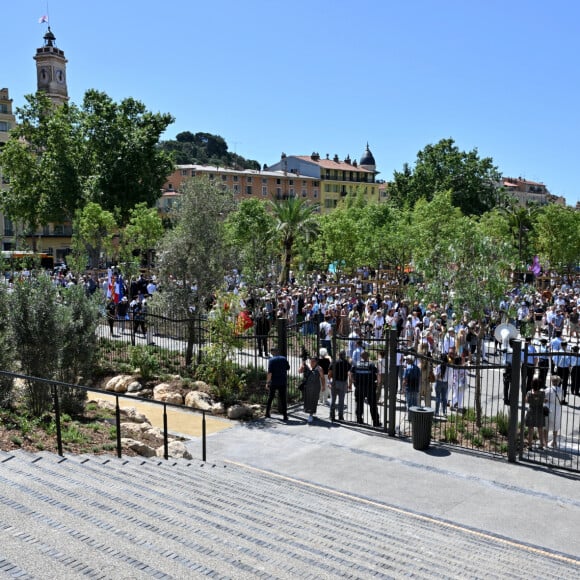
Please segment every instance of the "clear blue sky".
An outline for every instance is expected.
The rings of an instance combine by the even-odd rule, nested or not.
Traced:
[[[450,136],[462,150],[477,148],[481,156],[490,156],[504,175],[544,182],[552,193],[565,196],[570,206],[580,200],[579,159],[580,107],[578,58],[580,54],[580,3],[576,0],[245,0],[166,0],[99,0],[51,0],[48,5],[51,28],[68,59],[68,85],[71,101],[80,104],[87,88],[102,90],[117,101],[130,96],[142,101],[151,111],[170,112],[176,119],[164,137],[170,139],[181,131],[208,132],[224,136],[231,151],[269,165],[279,160],[280,154],[336,154],[359,159],[368,140],[382,178],[388,180],[406,162],[413,164],[420,149]],[[15,105],[22,105],[24,95],[35,91],[36,81],[34,54],[47,28],[37,20],[48,11],[46,0],[2,1],[0,87],[8,87]]]

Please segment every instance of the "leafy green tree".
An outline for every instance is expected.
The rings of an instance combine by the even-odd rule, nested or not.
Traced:
[[[2,191],[0,200],[5,213],[16,222],[32,228],[52,222],[72,221],[76,211],[90,201],[97,203],[106,210],[117,214],[121,225],[127,220],[130,209],[140,202],[153,206],[160,195],[162,185],[174,166],[169,155],[158,148],[159,137],[173,120],[169,114],[155,114],[148,112],[141,102],[128,98],[118,104],[105,94],[90,89],[85,95],[81,109],[72,103],[54,107],[43,93],[26,97],[27,104],[16,111],[20,122],[12,132],[9,140],[0,153],[0,164],[10,181],[10,187]]]
[[[72,384],[86,383],[92,379],[96,367],[97,337],[96,331],[100,318],[98,298],[88,297],[82,285],[75,285],[62,290],[62,301],[58,309],[60,317],[59,334],[59,354],[57,378],[62,381]],[[87,400],[87,392],[79,388],[71,387],[60,391],[60,402],[63,412],[73,415],[81,413]]]
[[[93,202],[88,202],[83,209],[78,209],[73,224],[72,248],[74,256],[83,269],[88,257],[89,268],[98,268],[100,258],[102,251],[111,256],[114,250],[113,239],[117,231],[117,224],[112,213]]]
[[[123,261],[133,261],[133,258],[136,253],[146,256],[146,263],[148,269],[152,264],[153,253],[155,248],[163,236],[164,232],[163,222],[156,208],[150,208],[144,203],[140,203],[130,210],[129,221],[121,233],[120,254]]]
[[[116,104],[106,93],[90,90],[85,95],[83,102],[83,131],[87,140],[87,153],[91,161],[92,175],[98,176],[92,191],[92,200],[97,202],[105,209],[118,214],[118,220],[121,226],[128,222],[131,210],[139,203],[146,203],[149,207],[154,206],[161,193],[161,188],[173,168],[171,157],[158,146],[160,137],[174,119],[170,114],[152,113],[139,101],[129,97]]]
[[[223,286],[225,276],[231,269],[234,263],[234,256],[230,253],[225,234],[225,221],[230,213],[235,209],[233,194],[229,191],[223,190],[215,184],[204,178],[196,178],[185,181],[175,216],[174,227],[166,232],[159,245],[157,255],[157,263],[160,279],[164,281],[163,292],[157,298],[162,301],[178,316],[189,317],[190,323],[186,361],[191,364],[195,332],[195,319],[198,313],[206,310],[212,303],[214,293]]]
[[[541,259],[545,269],[549,269],[571,272],[580,261],[580,213],[572,208],[553,204],[549,204],[540,210],[537,215],[536,226],[534,231],[537,245]]]
[[[13,130],[8,141],[0,152],[0,164],[10,181],[10,187],[0,190],[0,199],[3,210],[14,221],[33,229],[52,221],[61,222],[71,219],[77,208],[81,206],[86,198],[85,181],[89,173],[83,132],[81,126],[81,112],[73,104],[53,108],[47,97],[41,93],[36,96],[26,96],[26,106],[16,109],[21,121]]]
[[[175,140],[163,141],[159,144],[161,148],[172,155],[174,160],[178,164],[206,164],[224,167],[234,166],[239,168],[260,170],[260,164],[256,161],[247,159],[229,151],[227,143],[221,136],[203,132],[195,133],[185,131],[176,135]]]
[[[494,239],[489,237],[476,218],[462,216],[458,211],[449,218],[452,227],[439,231],[439,227],[436,223],[439,212],[449,205],[449,194],[442,194],[429,204],[418,205],[415,226],[417,231],[423,227],[433,232],[420,243],[415,262],[424,279],[422,298],[427,302],[452,302],[455,309],[468,311],[472,319],[479,322],[479,329],[476,368],[478,368],[481,355],[481,346],[485,332],[486,309],[498,303],[509,287],[511,270],[510,251],[506,251],[507,241],[503,246]],[[482,412],[481,397],[482,377],[480,371],[476,372],[475,391],[476,422],[479,427],[482,423]],[[440,245],[430,254],[424,243],[433,235],[441,235],[441,242],[431,241]]]
[[[307,241],[318,233],[317,214],[317,207],[309,204],[300,198],[291,198],[287,200],[274,200],[269,203],[275,219],[275,228],[281,247],[282,259],[279,280],[280,285],[287,282],[292,263],[294,245],[298,237],[304,237]]]
[[[274,256],[274,249],[272,241],[272,231],[274,227],[274,221],[272,215],[266,211],[266,203],[255,199],[242,201],[234,212],[229,215],[226,221],[226,230],[228,241],[238,255],[237,266],[243,274],[245,282],[250,288],[250,292],[254,286],[263,286],[272,267]]]
[[[18,347],[18,353],[23,374],[48,379],[56,377],[59,365],[60,343],[59,339],[61,335],[58,291],[47,276],[41,276],[29,283],[16,283],[10,302],[10,319],[11,332]],[[51,395],[49,385],[28,379],[25,385],[25,403],[29,411],[35,416],[40,416],[51,408]]]
[[[319,234],[312,245],[312,251],[318,261],[325,269],[331,264],[335,264],[338,272],[342,271],[353,272],[361,264],[365,262],[360,253],[360,246],[359,242],[361,238],[363,208],[354,207],[343,200],[332,213],[321,216],[319,223]]]
[[[448,268],[456,253],[455,245],[459,243],[458,234],[462,218],[461,211],[452,204],[451,192],[436,193],[431,203],[422,199],[417,202],[413,211],[413,262],[417,270],[428,272],[431,286],[436,285],[438,292],[444,292],[444,285],[448,278]]]
[[[434,145],[428,145],[418,153],[413,171],[406,164],[401,172],[395,172],[393,182],[388,189],[392,200],[401,207],[408,203],[411,207],[423,196],[429,202],[437,192],[451,191],[453,205],[459,207],[465,215],[480,215],[497,205],[499,196],[497,184],[501,176],[491,157],[480,158],[476,149],[466,152],[460,150],[455,144],[453,139],[443,139]]]
[[[533,230],[535,221],[540,208],[536,205],[521,206],[516,200],[511,199],[507,201],[505,205],[498,209],[506,216],[514,247],[517,251],[518,259],[518,267],[521,269],[525,268],[525,264],[531,261],[530,243],[533,238]]]

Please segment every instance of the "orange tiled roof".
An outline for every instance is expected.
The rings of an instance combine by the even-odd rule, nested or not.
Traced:
[[[331,159],[322,158],[317,161],[313,160],[311,156],[307,155],[302,156],[294,156],[298,159],[313,163],[323,168],[328,169],[332,169],[344,171],[355,171],[372,174],[373,172],[359,166],[355,166],[340,160],[337,162]]]

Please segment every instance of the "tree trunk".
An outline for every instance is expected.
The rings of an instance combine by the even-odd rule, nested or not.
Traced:
[[[482,347],[485,334],[485,325],[480,321],[480,329],[477,336],[477,343],[475,365],[475,400],[476,422],[476,426],[481,429],[482,423],[482,406],[481,402],[482,380],[482,375],[480,366],[482,361]]]

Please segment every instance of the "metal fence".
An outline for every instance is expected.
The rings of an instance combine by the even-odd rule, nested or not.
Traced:
[[[461,364],[448,364],[448,406],[444,414],[442,400],[432,426],[432,441],[441,445],[458,447],[496,456],[503,456],[512,461],[519,459],[580,471],[580,398],[572,394],[572,372],[568,372],[568,404],[557,407],[557,447],[527,446],[526,405],[526,388],[529,376],[539,376],[541,369],[528,363],[527,347],[516,341],[511,369],[506,368],[502,353],[490,336],[486,338],[481,360],[473,357]],[[330,342],[319,337],[318,321],[308,321],[292,324],[281,318],[275,324],[267,337],[257,337],[252,328],[236,336],[235,345],[228,351],[228,358],[244,386],[235,396],[250,402],[264,404],[267,398],[265,386],[267,369],[267,353],[275,346],[287,356],[290,364],[288,398],[290,404],[300,402],[301,394],[298,388],[301,378],[299,369],[306,355],[319,355],[324,347],[334,362],[342,349],[351,357],[358,338],[348,332],[348,324],[338,324]],[[403,356],[411,352],[425,377],[430,375],[439,361],[410,350],[404,341],[399,341],[395,330],[390,330],[376,338],[369,330],[365,332],[362,339],[372,361],[378,364],[382,357],[385,370],[373,398],[366,397],[358,403],[362,410],[362,425],[356,414],[356,389],[349,389],[345,397],[344,422],[363,428],[375,429],[402,438],[413,436],[406,398],[402,388]],[[136,328],[127,320],[124,329],[115,324],[113,337],[105,319],[99,329],[101,355],[112,359],[129,361],[132,346],[146,346],[163,367],[178,373],[191,373],[205,363],[207,346],[214,344],[205,319],[179,320],[149,313],[146,329]],[[428,385],[418,403],[427,407],[437,407],[437,384],[428,380]],[[319,399],[318,416],[330,420],[328,392]],[[545,379],[549,382],[554,374],[567,374],[550,363]],[[579,354],[571,355],[573,367],[577,364]],[[547,357],[554,360],[562,353],[550,353]]]

